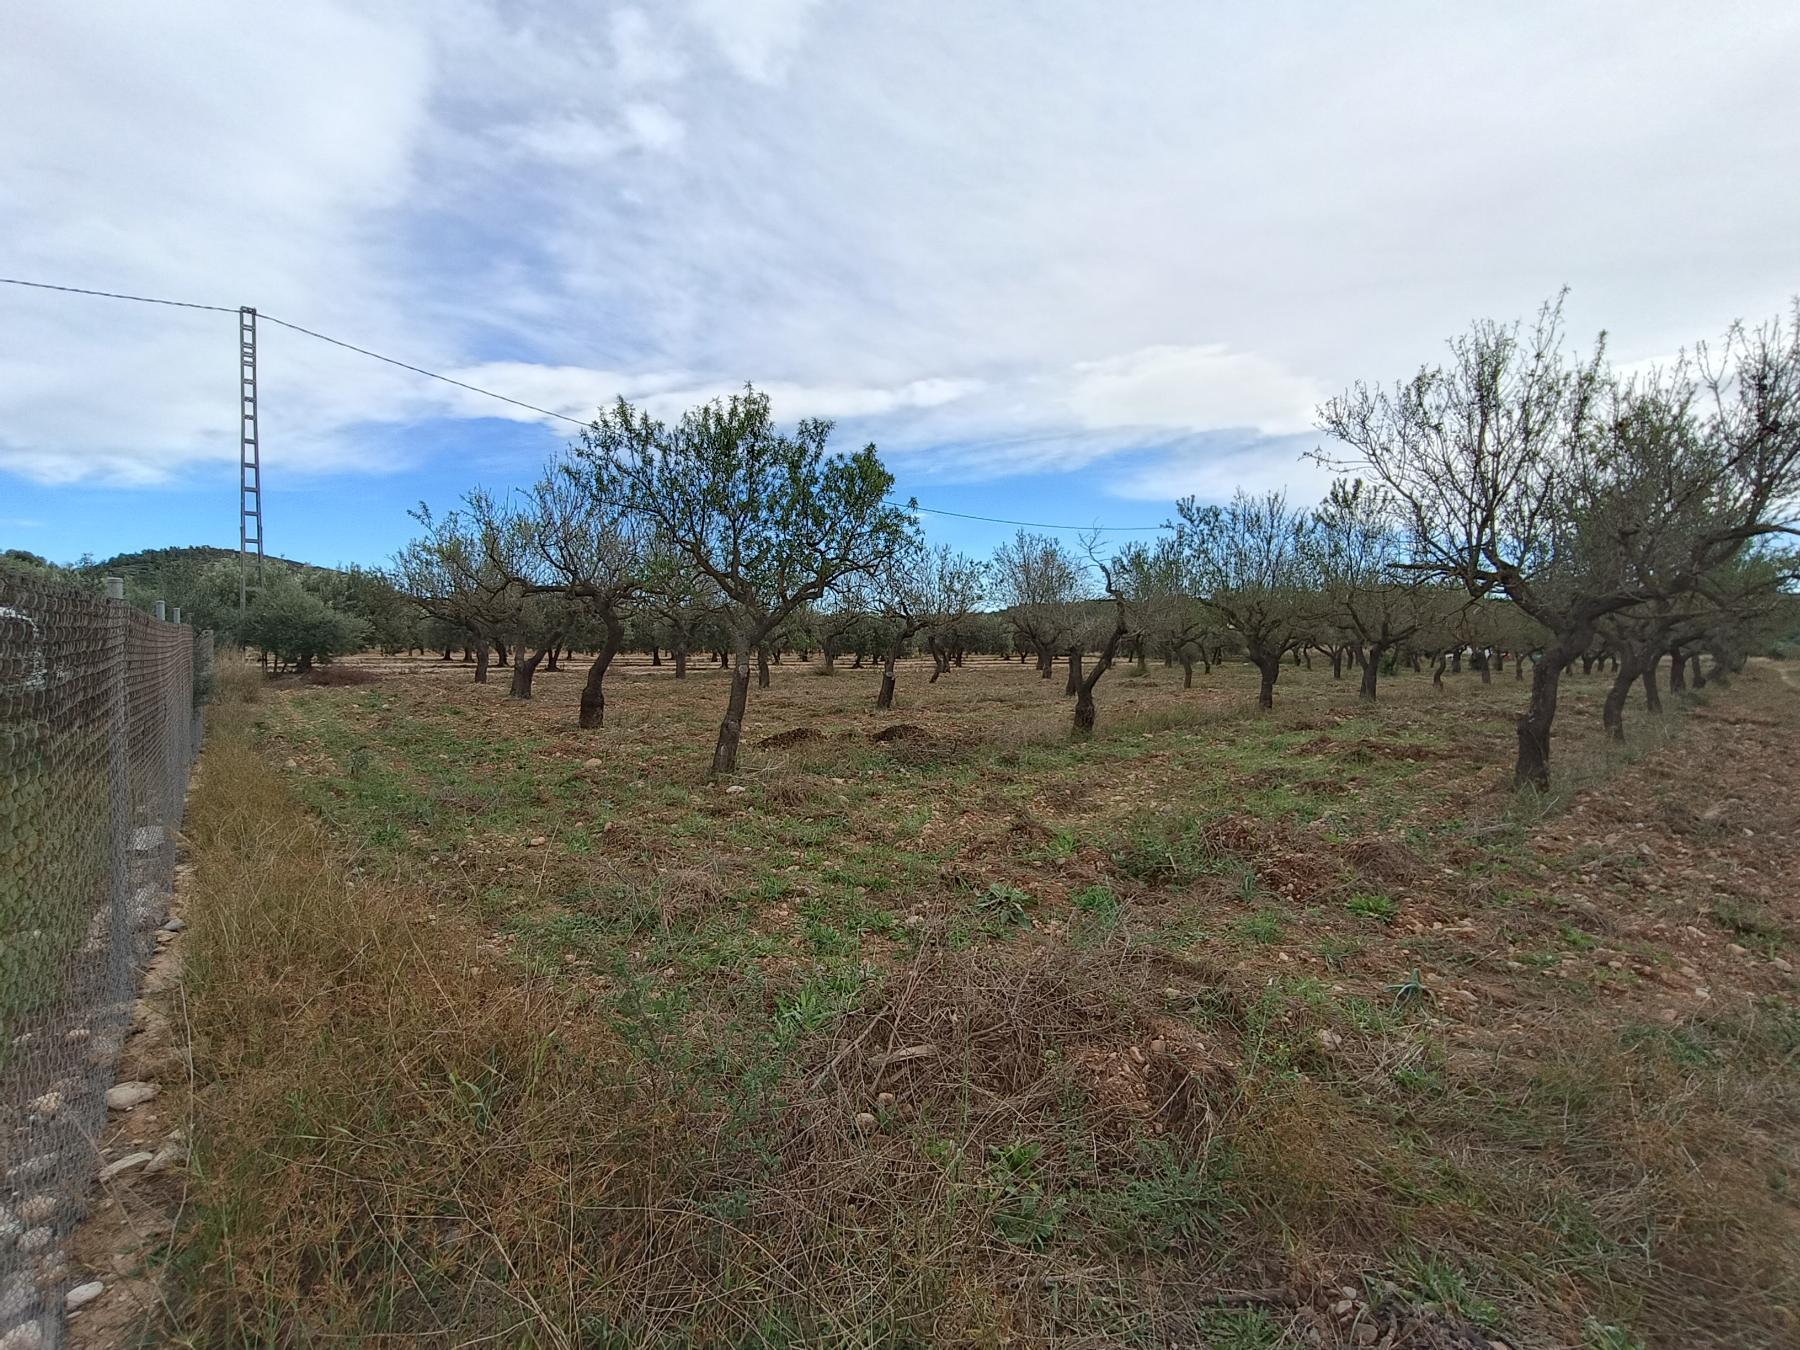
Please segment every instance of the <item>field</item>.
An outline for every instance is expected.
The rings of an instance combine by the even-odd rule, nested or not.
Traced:
[[[220,708],[193,804],[190,997],[198,1070],[196,1172],[177,1252],[173,1336],[298,1346],[348,1338],[544,1346],[1213,1345],[1779,1345],[1800,1337],[1800,1015],[1794,1003],[1800,680],[1771,661],[1651,717],[1634,700],[1625,747],[1599,738],[1600,674],[1566,680],[1555,794],[1523,804],[1507,792],[1519,683],[1399,673],[1370,708],[1325,670],[1285,669],[1273,715],[1255,714],[1253,669],[1228,663],[1183,691],[1178,669],[1120,667],[1099,686],[1099,734],[1072,742],[1061,677],[982,659],[928,686],[929,664],[906,664],[892,713],[873,713],[876,670],[821,672],[788,658],[752,696],[739,775],[716,785],[703,776],[727,678],[699,663],[685,681],[637,660],[614,673],[603,731],[575,730],[579,671],[540,673],[528,704],[437,660],[353,661],[379,679],[331,688],[278,684]]]

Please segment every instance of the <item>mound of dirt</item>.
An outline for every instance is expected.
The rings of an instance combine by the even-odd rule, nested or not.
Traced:
[[[926,739],[929,735],[926,729],[915,724],[897,723],[871,735],[871,740],[878,743],[890,743],[902,741]]]
[[[785,749],[821,739],[821,735],[816,729],[809,727],[798,727],[762,738],[758,743],[760,748],[775,749]]]

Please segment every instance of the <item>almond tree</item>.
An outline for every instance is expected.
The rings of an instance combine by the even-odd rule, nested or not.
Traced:
[[[1201,505],[1192,495],[1177,502],[1176,544],[1183,552],[1196,589],[1195,598],[1241,639],[1247,656],[1260,672],[1258,708],[1271,709],[1282,657],[1308,638],[1320,607],[1315,585],[1310,516],[1290,506],[1281,491],[1253,497],[1239,490],[1229,503]]]
[[[881,568],[912,534],[911,516],[885,500],[894,483],[871,444],[854,454],[828,453],[829,421],[803,419],[791,436],[775,431],[767,396],[748,386],[742,393],[700,405],[669,427],[621,399],[586,428],[575,453],[591,467],[597,491],[650,525],[660,546],[683,558],[718,588],[736,660],[726,712],[719,729],[710,771],[729,774],[735,766],[754,654],[797,607],[818,600],[840,581]]]
[[[1548,641],[1533,674],[1530,704],[1517,723],[1516,785],[1541,789],[1549,784],[1550,744],[1562,669],[1591,648],[1611,615],[1691,593],[1710,569],[1727,563],[1754,539],[1792,531],[1800,473],[1800,306],[1787,324],[1732,328],[1718,348],[1646,379],[1621,385],[1603,367],[1603,344],[1578,364],[1564,359],[1560,298],[1545,305],[1530,329],[1484,321],[1450,343],[1450,360],[1388,390],[1359,384],[1321,409],[1319,424],[1353,452],[1342,466],[1368,473],[1396,494],[1413,539],[1413,567],[1460,583],[1474,597],[1503,594],[1548,630]]]
[[[1054,537],[1020,530],[1014,539],[1000,545],[989,566],[990,584],[1023,642],[1035,655],[1040,676],[1049,679],[1057,653],[1067,648],[1072,640],[1079,602],[1088,596],[1083,565]]]
[[[531,491],[532,508],[524,532],[530,563],[519,579],[529,594],[559,593],[597,622],[599,641],[579,698],[578,727],[591,730],[604,726],[605,705],[604,682],[613,660],[624,645],[626,621],[648,582],[653,560],[644,533],[634,516],[607,492],[586,463],[573,457],[550,466]]]
[[[1362,671],[1360,698],[1372,702],[1377,698],[1379,669],[1390,651],[1414,637],[1426,620],[1421,575],[1405,568],[1408,557],[1400,518],[1393,495],[1382,487],[1356,479],[1334,481],[1325,502],[1313,514],[1312,540],[1319,584],[1337,620],[1356,638],[1351,651]]]
[[[501,524],[502,514],[489,494],[477,489],[464,498],[464,506],[437,517],[424,502],[411,514],[424,531],[396,554],[391,575],[397,588],[430,616],[473,635],[476,651],[474,682],[486,683],[491,649],[506,642],[519,623],[525,593],[514,575],[517,569],[494,559],[517,556],[519,539],[511,523]]]
[[[962,622],[976,607],[983,597],[983,570],[980,564],[942,545],[932,549],[915,537],[872,576],[867,586],[869,607],[885,621],[888,632],[881,683],[875,706],[877,710],[891,709],[895,690],[897,661],[910,640]],[[934,646],[934,683],[948,663]]]

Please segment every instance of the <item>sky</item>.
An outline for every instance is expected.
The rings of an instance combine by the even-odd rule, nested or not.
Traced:
[[[11,0],[0,28],[0,276],[258,310],[579,419],[620,395],[667,416],[749,381],[771,392],[778,417],[829,416],[844,449],[875,441],[904,494],[936,510],[1062,525],[1154,530],[1180,495],[1226,498],[1238,487],[1320,496],[1315,407],[1354,381],[1404,378],[1477,317],[1520,318],[1566,284],[1570,331],[1585,341],[1604,328],[1617,361],[1658,360],[1741,319],[1773,317],[1800,286],[1800,5],[1771,3],[1278,4],[729,0],[630,5],[444,0],[249,6],[224,0]],[[171,544],[237,544],[236,316],[0,286],[0,543],[61,560]],[[263,323],[258,374],[268,550],[318,563],[382,563],[409,535],[408,507],[527,484],[574,428]],[[928,536],[985,555],[1012,526],[929,514]]]

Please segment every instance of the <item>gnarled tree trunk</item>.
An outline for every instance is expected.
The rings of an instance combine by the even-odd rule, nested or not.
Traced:
[[[577,725],[584,730],[603,727],[605,710],[604,681],[608,670],[623,640],[623,623],[616,617],[609,613],[602,616],[604,634],[599,651],[590,667],[581,695]]]
[[[711,771],[714,776],[734,772],[749,688],[751,653],[747,646],[739,649],[733,670],[727,710],[719,729]]]

